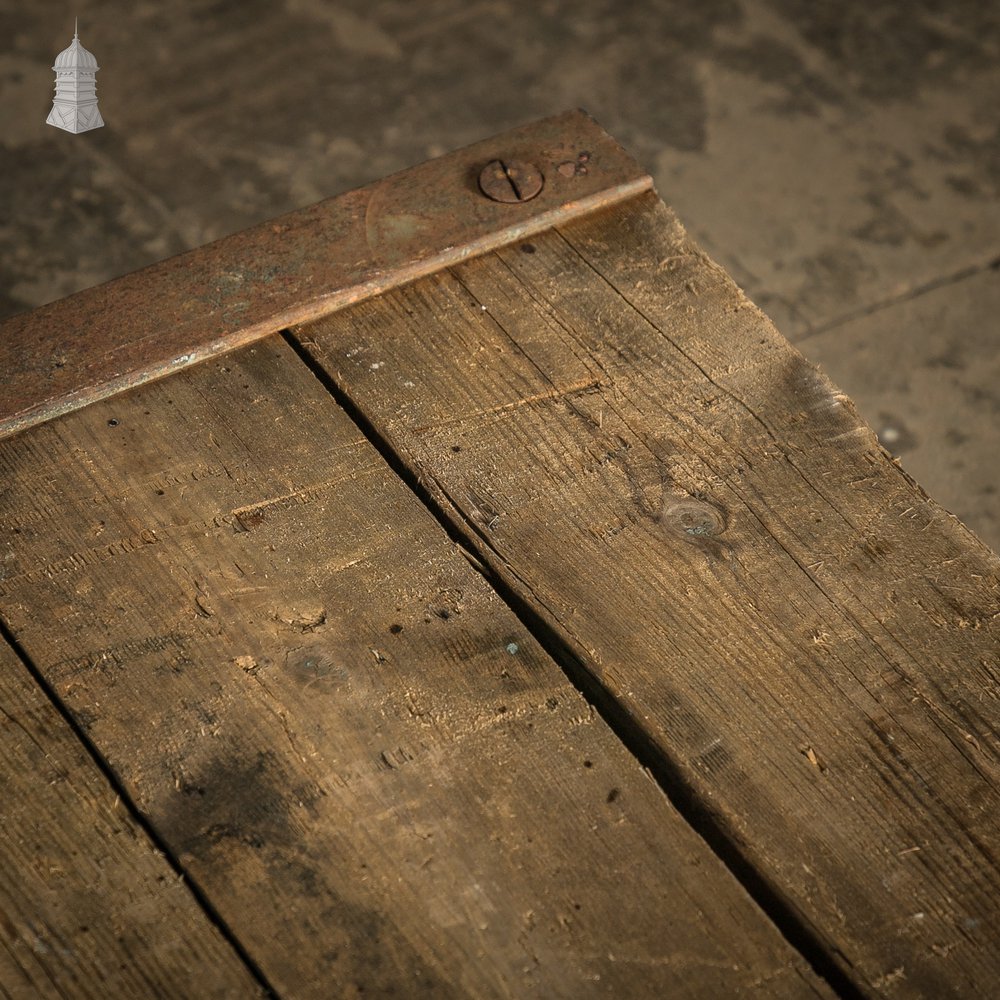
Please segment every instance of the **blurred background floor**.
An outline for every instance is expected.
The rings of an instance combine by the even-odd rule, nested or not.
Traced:
[[[653,173],[659,192],[708,251],[729,270],[786,335],[845,390],[910,474],[997,550],[1000,544],[1000,4],[977,0],[535,0],[341,0],[188,0],[123,3],[0,0],[0,319],[536,118],[582,105]],[[53,91],[52,61],[71,41],[74,16],[80,16],[80,40],[99,59],[98,94],[106,128],[76,136],[45,125]]]

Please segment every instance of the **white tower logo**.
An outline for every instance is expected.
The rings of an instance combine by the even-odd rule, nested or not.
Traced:
[[[75,23],[73,40],[69,47],[58,55],[52,68],[55,72],[55,96],[52,108],[46,120],[48,124],[76,133],[98,128],[104,125],[97,103],[95,75],[99,68],[95,56],[83,47],[79,40]]]

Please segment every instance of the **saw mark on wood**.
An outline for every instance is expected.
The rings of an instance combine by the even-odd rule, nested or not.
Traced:
[[[570,398],[576,395],[586,394],[600,391],[602,385],[601,381],[588,380],[580,383],[526,396],[509,402],[478,410],[466,412],[453,417],[445,418],[420,425],[413,428],[416,433],[425,433],[429,430],[464,422],[478,417],[509,412],[524,406],[542,402],[550,402]]]

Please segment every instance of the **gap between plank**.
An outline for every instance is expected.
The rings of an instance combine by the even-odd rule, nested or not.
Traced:
[[[292,331],[285,329],[281,336],[408,488],[429,511],[457,547],[566,675],[568,680],[651,777],[680,815],[742,886],[787,941],[842,1000],[865,1000],[865,994],[834,961],[823,942],[794,909],[791,903],[761,875],[702,802],[677,765],[591,672],[563,636],[540,616],[530,604],[481,560],[477,541],[502,558],[473,523],[451,517],[408,466],[350,395],[337,383]],[[845,955],[839,954],[845,964],[850,964]]]
[[[146,835],[154,848],[164,859],[167,865],[184,884],[203,913],[233,950],[262,990],[264,996],[273,1000],[279,1000],[279,994],[198,885],[188,874],[177,857],[138,807],[112,767],[77,721],[16,638],[4,619],[0,616],[0,639],[10,647],[26,669],[36,685],[70,728],[92,761],[107,781],[131,818]]]

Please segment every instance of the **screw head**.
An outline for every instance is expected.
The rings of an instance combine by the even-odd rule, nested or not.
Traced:
[[[533,164],[517,160],[498,160],[490,161],[482,170],[479,177],[479,185],[483,194],[495,201],[509,203],[525,202],[535,197],[542,189],[544,182],[541,172]]]

